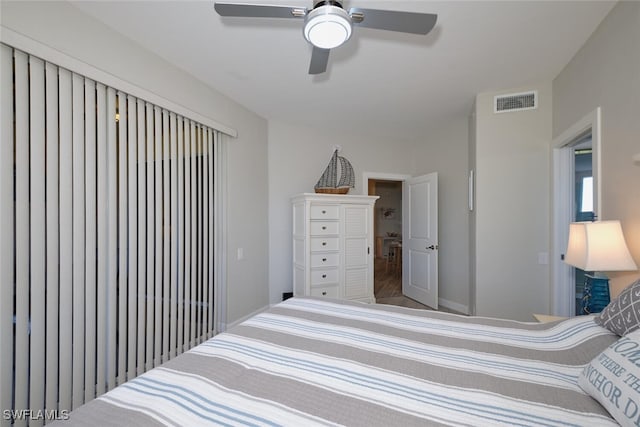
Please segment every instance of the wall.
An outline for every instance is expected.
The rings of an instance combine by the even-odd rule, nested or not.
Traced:
[[[268,300],[267,276],[268,272],[267,256],[268,236],[267,197],[267,121],[152,53],[142,48],[66,2],[2,2],[1,20],[3,26],[36,40],[56,50],[144,89],[237,130],[238,138],[228,140],[228,181],[229,193],[227,209],[229,219],[227,233],[228,244],[227,322],[232,322],[265,306]],[[245,260],[237,261],[235,255],[237,247],[245,247]]]
[[[468,313],[470,308],[469,291],[469,229],[468,192],[468,120],[462,115],[454,122],[429,132],[424,141],[416,144],[413,152],[408,153],[415,164],[409,173],[416,175],[438,172],[439,187],[438,192],[439,214],[439,298],[442,305],[460,312]]]
[[[629,249],[637,264],[640,265],[640,177],[640,166],[634,164],[631,157],[640,152],[640,47],[640,2],[623,1],[616,5],[580,50],[553,82],[553,136],[557,136],[600,105],[602,115],[601,119],[602,207],[601,219],[620,219]],[[616,294],[636,277],[640,276],[638,272],[612,274],[612,295]]]
[[[353,165],[356,177],[356,188],[351,190],[351,194],[364,194],[362,179],[363,172],[417,175],[437,171],[439,175],[440,247],[440,296],[456,306],[466,307],[468,303],[468,232],[466,207],[467,193],[466,175],[467,163],[467,124],[464,118],[435,129],[419,141],[392,140],[362,133],[347,134],[334,132],[330,129],[312,129],[291,124],[271,121],[269,125],[269,193],[270,241],[269,257],[270,303],[281,301],[283,292],[292,291],[291,252],[291,215],[290,196],[302,192],[313,192],[313,187],[329,161],[334,143],[342,146],[342,153]]]
[[[551,82],[492,93],[479,94],[476,99],[475,112],[475,163],[476,167],[475,260],[476,315],[490,316],[532,321],[532,313],[547,313],[549,306],[549,267],[544,261],[549,249],[549,193],[551,126],[552,111]],[[524,92],[533,89],[538,90],[539,107],[535,110],[519,111],[493,114],[493,99],[495,95]]]

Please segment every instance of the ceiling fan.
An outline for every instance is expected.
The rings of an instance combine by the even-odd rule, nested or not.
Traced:
[[[312,9],[290,6],[248,4],[216,2],[214,6],[218,14],[224,17],[273,18],[285,18],[304,19],[303,33],[306,40],[313,45],[309,74],[320,74],[326,71],[330,50],[341,45],[350,39],[354,26],[424,35],[428,33],[435,25],[437,18],[436,14],[358,8],[344,9],[341,1],[334,1],[314,0],[314,5]]]

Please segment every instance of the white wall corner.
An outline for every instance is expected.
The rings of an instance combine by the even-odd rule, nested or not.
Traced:
[[[267,305],[255,311],[236,320],[230,323],[226,323],[220,322],[219,325],[219,332],[224,332],[227,330],[236,326],[252,317],[265,311],[274,305]]]

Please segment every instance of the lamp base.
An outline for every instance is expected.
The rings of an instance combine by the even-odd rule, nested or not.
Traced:
[[[609,279],[605,277],[596,277],[595,275],[587,274],[584,277],[586,278],[582,303],[582,314],[591,314],[600,312],[610,303],[609,283]]]

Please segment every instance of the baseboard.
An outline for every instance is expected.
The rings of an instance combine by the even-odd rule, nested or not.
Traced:
[[[439,298],[438,301],[439,306],[442,306],[448,309],[461,313],[465,314],[469,314],[469,310],[468,306],[454,302],[446,300],[442,298]]]

